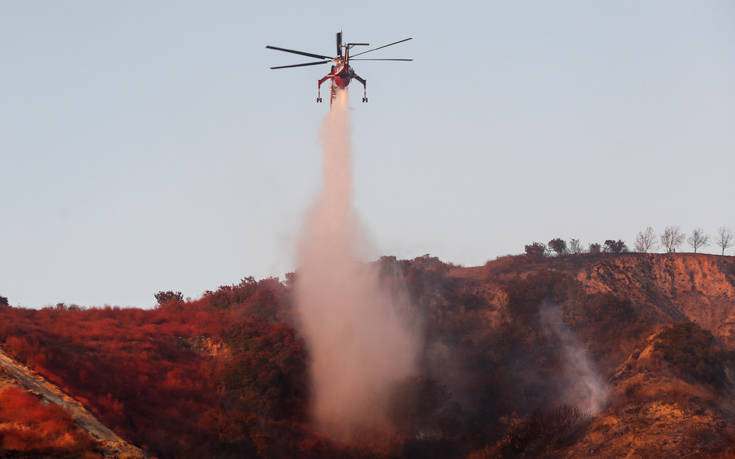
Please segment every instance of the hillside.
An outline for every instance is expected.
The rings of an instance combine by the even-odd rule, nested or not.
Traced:
[[[556,447],[539,451],[543,442],[529,442],[526,452],[535,455],[547,454],[578,457],[592,454],[607,457],[635,454],[643,457],[693,455],[717,456],[732,448],[735,433],[732,376],[733,351],[732,318],[735,306],[735,258],[709,255],[681,254],[671,255],[643,254],[621,254],[537,259],[529,263],[515,257],[490,262],[482,269],[474,268],[472,274],[460,268],[452,275],[479,280],[484,289],[504,291],[502,285],[520,276],[530,280],[547,270],[547,275],[562,275],[568,284],[558,303],[566,323],[588,352],[609,388],[608,402],[599,413],[582,422],[569,438],[563,438]],[[513,303],[502,296],[495,302],[498,310],[512,313]],[[485,453],[507,453],[508,436],[500,443],[505,449],[484,449]],[[532,418],[521,429],[535,427]],[[547,426],[555,421],[540,417]],[[562,433],[569,433],[563,424]]]
[[[0,346],[9,355],[28,366],[86,406],[90,412],[119,436],[157,457],[244,456],[362,457],[366,456],[417,457],[659,456],[700,455],[717,457],[735,451],[734,363],[735,359],[735,258],[698,254],[589,254],[560,257],[508,256],[469,269],[447,264],[428,256],[406,261],[387,256],[378,261],[384,285],[407,295],[423,338],[419,374],[394,388],[391,438],[378,443],[358,438],[346,445],[320,436],[309,422],[308,350],[297,332],[293,301],[294,274],[285,282],[247,278],[237,285],[224,286],[188,303],[170,295],[156,310],[54,308],[31,310],[0,306]],[[0,451],[8,446],[0,430]]]
[[[131,459],[146,457],[141,450],[123,440],[101,423],[78,402],[65,394],[55,386],[39,375],[0,351],[0,398],[3,406],[0,418],[0,436],[5,452],[19,455],[60,456],[75,456]]]

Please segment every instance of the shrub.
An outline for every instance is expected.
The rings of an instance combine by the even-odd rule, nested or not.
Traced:
[[[508,295],[510,309],[514,314],[519,315],[533,314],[537,312],[542,303],[546,300],[552,301],[556,303],[561,303],[566,300],[573,281],[566,275],[557,271],[545,269],[533,272],[524,278],[518,277],[512,279],[506,284],[505,289]]]
[[[604,251],[607,253],[612,253],[616,254],[623,253],[629,251],[624,241],[620,240],[614,241],[616,240],[606,240],[604,244]]]
[[[72,457],[91,448],[91,440],[75,426],[71,416],[57,405],[44,405],[34,396],[16,387],[11,386],[0,392],[0,453],[25,457],[44,457],[55,456]]]
[[[527,255],[541,257],[545,256],[547,250],[545,245],[541,243],[537,242],[532,242],[534,243],[525,246],[525,252]]]
[[[560,238],[556,238],[549,241],[548,247],[555,252],[557,256],[563,256],[568,253],[566,241]]]
[[[718,388],[723,388],[727,383],[724,362],[731,359],[730,355],[722,350],[717,346],[714,338],[710,332],[701,328],[693,322],[684,322],[675,324],[661,332],[657,337],[653,350],[665,361],[670,365],[686,380],[710,384]]]
[[[612,323],[629,323],[638,318],[638,312],[629,299],[625,298],[621,298],[611,293],[604,293],[595,295],[586,302],[584,307],[587,317],[595,321],[602,321]]]
[[[183,302],[183,294],[179,291],[175,292],[168,290],[170,291],[160,291],[154,295],[157,301],[158,305],[162,306],[172,302],[179,303]]]
[[[514,422],[510,427],[501,441],[490,451],[489,457],[555,457],[554,450],[573,444],[579,438],[590,418],[582,413],[576,408],[566,405],[550,411],[536,411],[528,419]]]

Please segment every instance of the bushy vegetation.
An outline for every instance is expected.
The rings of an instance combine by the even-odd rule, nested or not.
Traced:
[[[710,384],[718,388],[724,388],[727,384],[727,377],[725,373],[725,363],[732,360],[732,355],[720,349],[711,333],[692,322],[675,323],[658,334],[654,347],[655,351],[684,378],[690,381]]]
[[[155,294],[154,296],[159,306],[162,306],[172,302],[178,303],[183,301],[183,296],[181,292],[175,292],[170,290],[168,291],[161,291]]]
[[[537,313],[540,306],[546,301],[561,303],[567,299],[570,288],[574,285],[574,281],[566,274],[557,271],[545,269],[532,272],[528,276],[511,278],[504,286],[507,293],[512,313],[523,316]]]
[[[584,302],[583,307],[585,316],[583,320],[587,321],[611,323],[609,324],[622,323],[632,325],[640,316],[639,310],[635,308],[629,299],[619,297],[611,293],[604,293],[589,296]]]
[[[178,292],[165,291],[155,295],[160,306],[153,310],[106,308],[55,307],[36,310],[9,308],[0,310],[0,343],[4,349],[35,369],[87,405],[104,422],[123,437],[159,457],[241,457],[246,456],[285,457],[361,456],[366,451],[332,443],[313,431],[308,414],[309,381],[307,349],[293,326],[291,281],[284,284],[275,279],[256,281],[252,278],[208,292],[196,301],[184,301]],[[511,301],[509,308],[517,319],[506,329],[480,333],[468,340],[469,333],[478,328],[489,301],[477,292],[475,283],[450,276],[450,266],[428,256],[409,262],[387,258],[380,261],[386,288],[397,288],[407,295],[416,311],[425,321],[426,354],[422,357],[420,374],[395,387],[393,447],[382,450],[369,449],[370,455],[391,454],[420,457],[442,452],[442,457],[463,455],[501,437],[505,429],[498,419],[515,411],[525,417],[549,398],[549,392],[534,380],[518,381],[517,375],[541,362],[553,364],[553,349],[538,344],[544,338],[532,332],[529,320],[544,300],[565,301],[571,278],[549,269],[523,277],[511,278],[504,285]],[[465,383],[447,380],[446,365],[465,375]],[[446,349],[438,354],[428,349]]]
[[[18,388],[12,386],[0,391],[0,451],[6,457],[82,457],[85,453],[94,458],[98,455],[92,453],[92,443],[90,438],[76,427],[69,414],[56,405],[43,405],[38,398]]]
[[[538,410],[526,419],[513,419],[508,430],[502,439],[492,447],[488,447],[471,455],[472,458],[553,457],[559,449],[572,444],[579,438],[590,418],[582,413],[576,408],[564,405],[550,410]]]
[[[0,346],[83,402],[106,424],[126,439],[159,457],[241,456],[242,452],[255,452],[267,456],[275,445],[298,451],[301,443],[319,445],[321,439],[305,427],[305,401],[308,382],[305,372],[306,358],[302,343],[291,326],[275,320],[274,309],[289,315],[281,300],[286,287],[270,279],[259,282],[246,280],[240,285],[223,287],[194,302],[183,302],[178,296],[163,298],[163,306],[153,310],[106,308],[81,309],[62,306],[37,310],[6,308],[0,310]],[[221,348],[227,350],[222,356],[216,355]]]

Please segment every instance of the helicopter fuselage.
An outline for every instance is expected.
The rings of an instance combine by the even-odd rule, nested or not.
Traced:
[[[348,64],[344,63],[335,66],[330,73],[332,77],[335,86],[341,89],[345,89],[349,84],[351,80],[355,75],[354,71]]]

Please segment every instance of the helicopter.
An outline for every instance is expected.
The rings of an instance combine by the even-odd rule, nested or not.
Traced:
[[[318,59],[320,61],[270,67],[270,69],[281,69],[333,63],[330,72],[322,78],[318,80],[317,103],[323,102],[320,94],[321,86],[326,80],[331,79],[330,88],[330,106],[335,100],[337,88],[345,89],[353,78],[362,84],[364,90],[362,102],[367,104],[368,100],[366,92],[366,80],[355,73],[349,61],[391,61],[408,62],[414,59],[385,59],[355,58],[358,56],[411,40],[413,38],[408,38],[357,53],[350,56],[350,50],[357,46],[370,46],[369,43],[342,43],[342,31],[336,33],[336,42],[337,56],[333,57],[267,45],[266,48],[295,54]]]

